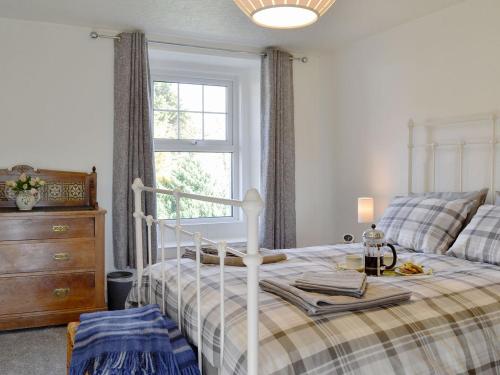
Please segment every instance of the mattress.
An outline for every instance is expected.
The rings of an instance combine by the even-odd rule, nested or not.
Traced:
[[[297,307],[270,293],[260,291],[260,341],[259,374],[413,374],[457,374],[471,372],[486,374],[498,374],[500,367],[500,267],[467,261],[443,255],[419,254],[399,249],[400,260],[410,260],[432,268],[433,276],[368,278],[371,282],[387,283],[411,290],[413,294],[410,302],[361,311],[337,313],[315,317],[310,317]],[[246,268],[226,267],[225,307],[226,319],[222,374],[246,374]],[[342,263],[346,254],[362,253],[360,244],[350,244],[286,250],[288,261],[260,266],[260,277],[292,277],[307,271],[325,271],[335,269],[338,263]],[[207,361],[214,367],[220,367],[220,337],[219,266],[202,266],[202,352]],[[182,298],[182,329],[193,345],[197,346],[195,261],[183,259],[181,288]],[[177,318],[177,301],[176,260],[165,261],[166,281],[165,285],[166,295],[165,305],[168,315]],[[157,263],[148,272],[152,272],[153,303],[161,303],[161,264]],[[133,288],[128,299],[129,305],[137,301],[137,289]],[[149,284],[145,276],[142,293],[143,301]]]

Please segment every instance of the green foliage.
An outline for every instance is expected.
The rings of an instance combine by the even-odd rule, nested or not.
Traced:
[[[223,194],[215,189],[216,184],[211,175],[204,171],[202,167],[198,161],[194,159],[190,152],[183,157],[177,159],[175,167],[170,178],[164,176],[157,179],[157,184],[159,188],[169,189],[173,190],[178,189],[185,192],[209,196],[220,196]],[[225,206],[181,198],[180,205],[181,218],[214,217],[231,216],[231,209]],[[176,212],[176,203],[174,197],[162,194],[158,194],[158,212],[160,217],[171,219],[175,218]]]
[[[156,157],[157,179],[157,187],[171,190],[178,189],[185,192],[209,196],[224,196],[224,191],[219,191],[217,182],[202,166],[192,153],[167,153],[157,153]],[[176,83],[154,82],[154,120],[155,138],[179,139],[195,139],[200,138],[196,131],[196,122],[190,113],[178,111],[178,95]],[[181,199],[180,206],[181,218],[216,217],[231,216],[231,208],[225,206],[185,199]],[[157,200],[158,217],[172,219],[176,216],[176,203],[174,197],[158,193]]]
[[[154,109],[170,109],[177,110],[177,92],[174,92],[173,85],[165,82],[155,82],[154,89]]]
[[[196,126],[191,123],[190,114],[182,111],[177,112],[178,106],[177,84],[173,83],[159,82],[155,82],[154,87],[154,118],[155,138],[159,138],[176,139],[180,138],[187,139],[194,139],[201,138],[196,136]],[[179,138],[179,128],[181,131],[181,135]]]

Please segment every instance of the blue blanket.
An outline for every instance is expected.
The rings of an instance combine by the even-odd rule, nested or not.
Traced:
[[[158,305],[149,305],[143,307],[117,311],[82,314],[80,318],[81,322],[76,334],[74,348],[71,361],[70,375],[83,375],[87,373],[93,375],[147,375],[151,374],[166,375],[199,375],[196,358],[190,346],[180,332],[176,324],[162,315]]]

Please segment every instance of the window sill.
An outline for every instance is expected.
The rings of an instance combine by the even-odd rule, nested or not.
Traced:
[[[210,226],[214,225],[233,224],[238,224],[243,222],[242,220],[236,217],[218,217],[216,218],[208,218],[186,219],[181,219],[180,225],[186,227],[193,226],[206,225]],[[176,221],[175,219],[165,221],[170,225],[175,225]]]

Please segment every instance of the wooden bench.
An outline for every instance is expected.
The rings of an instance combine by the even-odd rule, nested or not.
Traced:
[[[76,332],[80,323],[78,322],[70,322],[67,327],[67,374],[69,374],[69,370],[70,366],[72,353],[74,345],[75,340]]]

